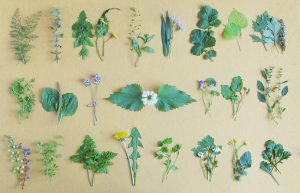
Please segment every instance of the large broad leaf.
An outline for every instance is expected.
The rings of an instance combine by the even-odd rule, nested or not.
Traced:
[[[252,164],[252,157],[250,152],[245,152],[241,157],[239,160],[239,164],[244,168],[250,168]]]
[[[48,112],[57,112],[58,109],[59,93],[56,89],[49,88],[45,88],[42,92],[41,99],[42,107]]]
[[[203,6],[198,14],[198,16],[200,20],[197,25],[199,28],[206,29],[212,26],[217,27],[221,24],[221,22],[218,18],[218,11],[215,9],[209,6]]]
[[[174,86],[166,85],[164,85],[160,87],[158,91],[158,101],[156,105],[156,108],[160,111],[166,112],[167,111],[172,110],[177,108],[188,104],[196,101],[184,92],[179,90]]]
[[[228,100],[231,99],[234,94],[233,92],[228,85],[221,85],[221,93],[224,98]]]
[[[78,101],[76,96],[72,93],[67,93],[62,95],[62,103],[60,111],[60,114],[64,116],[71,116],[75,114],[77,110],[78,106]]]
[[[197,29],[194,30],[191,33],[190,41],[195,45],[192,48],[191,53],[198,56],[202,54],[205,50],[207,48],[215,46],[216,40],[213,36],[210,36],[209,32]]]
[[[241,29],[237,24],[233,23],[230,23],[226,25],[223,32],[223,35],[225,39],[230,40],[234,39],[240,36],[241,34]]]
[[[231,90],[236,92],[240,92],[242,90],[243,86],[243,82],[241,77],[240,76],[236,76],[238,77],[234,77],[232,80],[231,85]]]
[[[118,92],[111,94],[109,98],[106,99],[109,100],[109,101],[123,108],[133,111],[140,111],[144,106],[141,100],[142,96],[142,89],[140,85],[136,84],[132,84],[125,87]]]
[[[244,14],[240,12],[235,9],[234,8],[230,15],[228,21],[231,23],[233,23],[237,25],[242,29],[248,26],[248,22],[247,19]]]

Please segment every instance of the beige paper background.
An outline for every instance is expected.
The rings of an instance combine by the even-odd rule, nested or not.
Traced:
[[[32,154],[33,162],[32,181],[27,184],[23,192],[38,193],[120,193],[167,193],[196,193],[200,192],[221,193],[298,193],[300,189],[299,180],[300,174],[299,105],[299,75],[300,71],[299,56],[300,4],[298,0],[248,0],[198,1],[162,0],[158,1],[132,0],[128,1],[114,0],[53,0],[49,1],[43,0],[1,0],[0,55],[1,60],[0,83],[1,92],[0,115],[0,135],[8,134],[14,136],[36,152],[35,143],[39,140],[50,140],[57,135],[64,135],[64,146],[60,149],[62,156],[57,176],[51,183],[40,172],[41,165],[38,154]],[[267,9],[271,15],[284,19],[288,30],[286,52],[282,55],[272,48],[266,53],[261,44],[252,43],[249,34],[253,32],[250,26],[243,31],[243,37],[240,41],[243,52],[239,52],[235,41],[227,41],[221,38],[222,26],[216,29],[218,58],[212,63],[190,54],[191,45],[188,40],[190,31],[196,28],[197,16],[200,6],[207,4],[214,7],[219,11],[222,22],[226,24],[229,13],[234,7],[244,13],[250,21]],[[19,108],[14,97],[9,96],[8,88],[12,81],[19,77],[36,78],[34,90],[39,101],[40,91],[45,87],[55,87],[57,81],[61,82],[62,92],[74,92],[79,98],[79,107],[76,115],[65,119],[60,126],[56,125],[55,114],[45,112],[38,101],[30,119],[18,124],[14,111]],[[146,108],[137,113],[124,110],[104,100],[109,94],[130,83],[140,83],[144,89],[156,89],[161,85],[166,83],[174,85],[192,95],[198,102],[167,113],[158,112],[155,108]],[[94,48],[90,48],[90,56],[83,62],[78,55],[79,49],[72,49],[71,26],[83,8],[86,12],[89,19],[94,25],[102,12],[109,7],[120,7],[122,11],[110,12],[108,16],[111,21],[111,28],[119,35],[119,39],[107,43],[105,61],[99,62]],[[266,107],[256,99],[256,80],[260,78],[259,69],[271,65],[284,67],[284,75],[289,81],[290,92],[284,101],[287,110],[282,121],[276,126],[266,118]],[[211,76],[216,78],[220,83],[229,84],[232,76],[241,75],[245,83],[252,90],[242,107],[237,121],[231,120],[231,104],[220,97],[214,101],[211,117],[205,116],[196,81]],[[26,16],[41,9],[44,13],[37,30],[39,37],[33,44],[37,47],[29,54],[33,57],[27,65],[17,64],[9,45],[9,28],[11,17],[17,7],[21,8],[21,15]],[[81,165],[72,163],[69,159],[81,144],[86,133],[90,135],[96,140],[99,150],[111,150],[119,154],[110,170],[108,175],[97,175],[93,189],[89,187],[85,172]],[[157,50],[157,54],[147,54],[141,59],[138,68],[134,68],[127,38],[130,5],[136,6],[142,14],[144,32],[157,34],[155,38],[150,44]],[[141,150],[142,157],[139,161],[139,168],[136,187],[131,187],[129,172],[125,156],[119,143],[112,138],[113,133],[120,131],[129,131],[134,126],[138,127],[142,134],[145,149]],[[201,139],[208,134],[214,136],[217,144],[221,144],[224,148],[219,160],[219,166],[216,170],[211,184],[203,178],[199,163],[190,150]],[[282,175],[276,175],[282,186],[277,186],[268,175],[259,169],[264,142],[268,139],[272,139],[283,144],[285,148],[291,151],[293,156],[281,166]],[[162,185],[161,178],[164,166],[153,157],[157,140],[170,136],[184,147],[177,163],[179,170],[170,174],[168,181]],[[162,56],[160,33],[160,14],[167,10],[180,16],[187,26],[188,32],[177,32],[174,38],[172,54],[170,60]],[[233,181],[231,161],[232,150],[226,143],[233,137],[247,141],[250,145],[244,149],[253,152],[253,167],[249,170],[249,175],[238,182]],[[63,30],[64,34],[62,62],[58,64],[54,63],[50,54],[52,33],[49,29],[51,22],[50,10],[53,5],[63,9]],[[90,93],[81,83],[81,79],[95,72],[102,74],[103,81],[99,90],[101,99],[98,111],[100,122],[93,128],[91,109],[84,107],[89,103]],[[0,146],[0,193],[22,192],[16,185],[16,177],[10,170],[12,166],[5,144],[1,141]]]

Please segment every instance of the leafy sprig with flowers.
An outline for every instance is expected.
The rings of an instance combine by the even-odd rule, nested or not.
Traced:
[[[183,106],[191,103],[195,101],[191,96],[173,86],[169,85],[164,85],[160,86],[157,93],[153,91],[148,91],[150,90],[143,91],[141,86],[137,84],[131,84],[121,89],[121,90],[110,95],[107,99],[111,102],[125,109],[132,111],[139,111],[145,107],[143,106],[155,106],[159,111],[166,112]]]
[[[28,157],[32,154],[31,153],[30,149],[26,148],[24,148],[22,143],[17,143],[14,137],[12,136],[7,136],[7,135],[3,137],[6,144],[7,144],[8,150],[11,156],[11,162],[15,163],[15,166],[14,166],[12,171],[17,175],[18,182],[20,185],[22,189],[24,189],[26,182],[31,179],[30,174],[29,176],[29,171],[33,169],[28,165],[33,161]]]
[[[246,169],[250,168],[252,165],[252,156],[250,152],[248,151],[243,153],[243,155],[239,158],[238,152],[242,147],[247,145],[247,143],[245,141],[239,145],[238,146],[238,141],[235,139],[233,139],[228,142],[228,145],[232,146],[233,150],[233,158],[232,160],[234,168],[233,171],[235,180],[240,181],[240,178],[247,175],[247,173]]]
[[[93,123],[95,126],[98,120],[96,109],[97,109],[98,99],[98,88],[101,82],[101,76],[98,74],[94,74],[96,75],[93,75],[91,80],[87,79],[83,79],[83,83],[86,87],[90,89],[91,93],[92,102],[91,103],[87,105],[87,107],[92,108],[93,112]]]
[[[163,52],[164,56],[170,56],[172,44],[173,37],[175,32],[180,31],[186,31],[186,27],[184,23],[182,22],[178,16],[169,16],[169,14],[167,11],[166,14],[165,19],[163,15],[161,15],[161,41],[162,39]]]
[[[135,51],[137,55],[137,58],[134,64],[135,68],[136,67],[139,60],[144,52],[149,53],[153,53],[155,52],[154,48],[147,46],[148,43],[153,39],[155,35],[143,34],[141,32],[141,24],[140,15],[141,17],[139,10],[133,7],[129,9],[131,10],[130,19],[131,17],[129,27],[130,29],[128,34],[132,45],[131,51]]]
[[[208,181],[211,181],[213,174],[215,168],[219,166],[218,165],[217,155],[221,154],[222,146],[218,145],[215,145],[214,140],[214,138],[209,135],[198,142],[198,146],[194,148],[192,148],[192,152],[193,151],[195,156],[200,159],[201,168],[204,176]]]
[[[98,56],[101,61],[103,61],[105,45],[108,41],[114,38],[117,38],[116,34],[113,32],[109,32],[109,21],[106,15],[109,11],[114,10],[121,10],[118,8],[109,8],[103,12],[101,16],[98,20],[96,27],[96,33],[95,31],[96,41],[95,39],[96,51]],[[100,37],[102,40],[102,53],[100,53],[99,45],[98,41]]]
[[[130,171],[132,186],[135,186],[136,184],[136,179],[137,175],[138,165],[137,161],[141,156],[138,150],[139,146],[141,148],[143,148],[143,146],[140,140],[141,139],[141,135],[138,129],[136,128],[132,128],[130,135],[128,133],[124,132],[120,132],[115,134],[114,137],[117,140],[121,143],[125,152],[129,167]],[[129,148],[132,148],[132,152],[129,156]],[[131,138],[131,140],[128,144],[126,143],[129,138]]]
[[[166,169],[164,173],[162,178],[162,182],[166,181],[171,170],[172,171],[176,171],[178,168],[175,164],[179,156],[179,153],[182,147],[180,144],[176,144],[172,147],[169,147],[169,145],[171,145],[173,141],[173,139],[171,138],[167,138],[163,140],[158,142],[157,146],[161,148],[159,150],[155,152],[155,157],[160,160],[165,159],[164,164],[166,167]]]
[[[220,92],[215,89],[218,85],[215,79],[213,78],[207,78],[206,80],[202,80],[198,81],[199,83],[199,88],[201,92],[202,101],[205,109],[205,114],[209,113],[211,108],[212,104],[214,98],[220,96]]]

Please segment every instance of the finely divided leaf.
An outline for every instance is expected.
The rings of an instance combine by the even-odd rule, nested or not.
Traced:
[[[179,90],[174,86],[166,85],[164,85],[160,87],[158,91],[158,101],[156,105],[156,108],[160,111],[166,112],[167,111],[175,109],[196,101],[184,92]]]
[[[141,101],[142,95],[142,89],[140,85],[136,84],[132,84],[123,88],[118,92],[111,94],[109,98],[106,99],[109,100],[109,101],[123,108],[133,111],[140,111],[144,106],[142,100]]]

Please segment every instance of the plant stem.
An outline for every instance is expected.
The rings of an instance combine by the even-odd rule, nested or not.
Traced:
[[[102,57],[104,57],[104,56],[105,42],[104,37],[102,37]]]
[[[120,142],[122,143],[122,144],[125,152],[129,167],[130,171],[132,185],[134,186],[135,184],[134,178],[133,174],[132,167],[129,157],[129,152],[128,154],[127,148],[125,142],[125,140]]]
[[[57,116],[57,120],[59,125],[61,121],[62,116],[61,118],[62,115],[61,114],[62,98],[61,91],[59,82],[57,82],[57,88],[59,95],[58,107]]]
[[[134,66],[137,67],[137,64],[140,58],[140,56],[138,56],[135,62]]]
[[[241,48],[238,38],[236,38],[237,46],[238,44],[239,51],[241,51]]]
[[[279,187],[279,185],[280,185],[276,178],[275,178],[273,174],[270,173],[270,175]]]
[[[96,51],[98,56],[101,61],[103,61],[103,60],[100,53],[98,45],[98,39],[100,38],[96,37],[95,43],[96,47]]]

